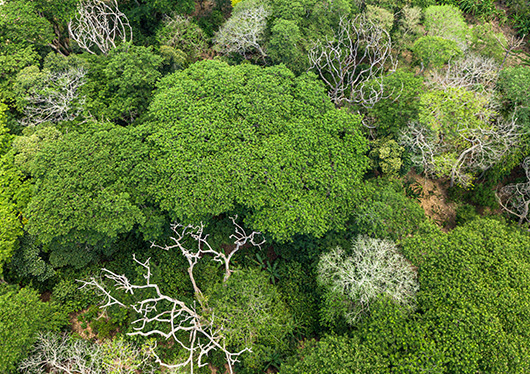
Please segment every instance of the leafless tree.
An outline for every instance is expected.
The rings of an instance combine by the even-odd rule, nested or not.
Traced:
[[[333,38],[328,38],[324,41],[319,41],[309,52],[310,68],[316,71],[329,88],[329,96],[337,106],[347,103],[357,104],[369,109],[382,98],[389,97],[392,93],[385,94],[383,80],[387,72],[394,72],[397,66],[397,62],[392,55],[392,45],[390,36],[387,31],[371,22],[363,16],[359,16],[352,20],[341,17],[338,29]]]
[[[430,83],[442,89],[449,87],[472,89],[484,92],[493,90],[497,80],[498,76],[499,65],[493,59],[470,53],[463,58],[454,61],[450,61],[447,66],[437,70],[433,70],[429,79]]]
[[[496,194],[497,199],[502,209],[518,218],[519,225],[529,221],[530,195],[530,157],[523,161],[522,166],[526,174],[527,182],[522,183],[510,184],[503,187]]]
[[[174,244],[162,247],[153,243],[152,246],[168,250],[179,249],[189,263],[188,272],[199,305],[187,305],[184,301],[163,294],[158,285],[151,282],[151,272],[150,259],[142,262],[133,257],[134,261],[145,269],[146,284],[142,285],[131,284],[128,278],[123,275],[119,275],[107,269],[103,269],[104,277],[114,282],[115,288],[133,294],[137,291],[145,294],[149,291],[152,295],[127,306],[120,301],[103,285],[101,281],[94,278],[88,281],[83,281],[83,287],[93,287],[105,297],[106,301],[102,308],[106,308],[112,305],[132,308],[140,317],[133,322],[134,330],[130,335],[153,336],[160,336],[166,339],[173,339],[187,354],[187,358],[183,361],[176,364],[166,364],[153,352],[157,363],[167,368],[174,369],[185,367],[189,367],[190,373],[194,373],[194,365],[201,367],[206,365],[205,359],[212,350],[219,350],[224,353],[230,373],[233,373],[233,366],[238,360],[239,355],[251,349],[246,348],[238,352],[230,352],[226,345],[222,329],[215,322],[215,311],[209,308],[205,299],[194,278],[193,270],[199,259],[207,255],[213,255],[213,260],[224,265],[225,272],[224,281],[228,279],[231,273],[230,262],[234,254],[245,245],[250,245],[260,247],[265,241],[258,241],[259,232],[246,233],[244,229],[236,223],[236,217],[230,217],[235,227],[235,232],[231,237],[234,241],[234,248],[227,254],[222,251],[213,249],[207,241],[208,235],[204,234],[203,225],[195,226],[190,225],[186,226],[178,224],[172,226],[175,236],[171,238]],[[164,331],[150,327],[153,322],[167,324],[168,330]],[[194,250],[186,248],[185,242],[189,237],[198,245]],[[188,338],[182,339],[183,332]]]
[[[128,42],[132,40],[132,29],[126,16],[118,9],[118,5],[116,0],[105,1],[101,0],[82,0],[77,7],[78,13],[75,21],[69,22],[68,27],[71,38],[76,41],[79,46],[90,53],[96,54],[96,48],[104,54],[107,55],[110,50],[116,47],[116,43],[121,42]]]
[[[115,340],[98,344],[79,339],[74,339],[66,335],[61,335],[53,333],[40,333],[30,355],[19,364],[19,369],[22,373],[29,374],[51,373],[72,374],[134,374],[140,372],[147,374],[156,372],[156,365],[153,365],[151,347],[138,348],[121,340]],[[109,355],[113,356],[111,360],[108,359]]]
[[[451,183],[451,187],[455,183],[465,187],[469,186],[473,180],[475,172],[484,171],[501,161],[506,154],[518,144],[522,131],[514,117],[509,120],[498,120],[496,124],[484,123],[483,127],[469,128],[458,124],[451,137],[437,132],[427,126],[413,122],[400,134],[400,143],[410,148],[413,153],[413,163],[421,167],[427,175],[436,177],[449,176]]]
[[[494,34],[494,36],[503,49],[505,53],[503,60],[499,68],[499,72],[503,68],[506,61],[509,55],[513,54],[519,48],[524,44],[524,39],[526,35],[521,36],[523,37],[512,36],[505,42],[501,40]]]
[[[400,305],[411,308],[415,302],[415,294],[419,287],[415,270],[399,252],[395,244],[391,241],[359,236],[352,244],[352,256],[346,255],[342,248],[338,247],[328,253],[322,255],[319,262],[317,279],[320,285],[324,286],[331,295],[339,295],[345,297],[350,305],[345,316],[349,323],[354,323],[359,320],[363,313],[369,310],[370,305],[377,297],[384,295]]]
[[[252,7],[233,13],[232,15],[215,35],[214,40],[216,47],[220,52],[225,54],[230,53],[237,53],[246,58],[248,52],[257,51],[263,59],[266,55],[263,45],[263,38],[266,27],[266,20],[269,14],[263,5]]]
[[[59,122],[76,118],[83,111],[84,97],[80,96],[79,91],[80,87],[84,85],[86,72],[84,68],[81,67],[77,68],[71,68],[65,71],[57,72],[49,72],[46,77],[46,86],[42,87],[35,86],[30,89],[25,98],[27,104],[24,110],[25,118],[20,122],[24,125],[34,126],[46,122]]]

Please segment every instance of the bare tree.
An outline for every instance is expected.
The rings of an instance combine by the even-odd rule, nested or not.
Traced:
[[[503,49],[505,53],[503,60],[499,68],[499,72],[503,67],[509,55],[511,55],[515,53],[517,49],[521,47],[524,43],[524,39],[526,35],[521,36],[523,37],[518,37],[514,35],[512,36],[505,42],[501,40],[494,34],[494,36]]]
[[[246,58],[248,52],[257,51],[263,59],[266,55],[263,45],[263,39],[266,26],[266,20],[269,14],[263,5],[243,9],[232,14],[232,15],[215,35],[214,40],[217,48],[220,52],[225,54],[230,53],[237,53]]]
[[[454,61],[450,61],[447,66],[437,70],[433,70],[429,79],[430,83],[434,85],[438,88],[444,89],[448,87],[465,88],[484,92],[493,90],[497,81],[499,66],[494,59],[471,53],[462,58]]]
[[[78,13],[75,21],[69,22],[68,27],[71,38],[76,41],[79,46],[90,53],[96,54],[96,48],[104,54],[107,55],[110,50],[116,47],[116,43],[121,42],[128,42],[132,40],[132,29],[126,16],[118,8],[117,0],[106,1],[100,0],[82,0],[77,7]]]
[[[527,182],[522,183],[510,184],[503,187],[496,194],[497,199],[502,209],[518,218],[519,225],[523,224],[525,221],[529,222],[530,194],[530,157],[523,161],[522,166],[526,174]]]
[[[46,373],[79,374],[134,374],[140,372],[147,374],[156,372],[156,367],[152,359],[151,347],[138,348],[121,340],[108,341],[98,344],[78,339],[74,339],[66,335],[61,335],[53,333],[40,333],[30,355],[19,364],[19,370],[23,373],[29,374]]]
[[[333,296],[338,295],[344,297],[349,305],[345,316],[348,323],[354,323],[359,320],[363,313],[367,312],[372,302],[381,295],[385,295],[395,302],[405,307],[412,308],[415,302],[415,294],[419,287],[415,270],[398,251],[396,245],[391,241],[359,236],[352,244],[352,256],[347,256],[342,248],[338,247],[328,253],[322,255],[318,264],[318,274],[317,279],[320,285],[325,287],[329,295]]]
[[[20,122],[24,125],[34,126],[46,122],[58,122],[75,119],[83,110],[84,101],[84,97],[80,96],[79,90],[85,83],[86,70],[82,67],[78,67],[59,72],[49,72],[46,76],[45,86],[41,87],[35,86],[31,87],[25,98],[27,104],[24,109],[25,118]]]
[[[103,269],[104,277],[114,282],[115,288],[133,294],[138,291],[144,295],[148,293],[153,294],[128,306],[124,304],[111,294],[101,282],[94,278],[88,281],[83,281],[83,287],[92,286],[105,297],[106,301],[102,308],[106,308],[112,305],[132,308],[140,317],[133,322],[134,330],[130,335],[153,336],[160,336],[166,339],[173,339],[187,354],[187,358],[183,361],[176,364],[166,364],[154,353],[156,362],[167,368],[173,369],[188,367],[193,374],[195,363],[199,368],[206,365],[205,359],[212,350],[219,350],[224,353],[230,373],[233,373],[233,366],[238,360],[239,355],[251,349],[246,348],[238,352],[230,352],[226,345],[222,329],[215,322],[215,311],[209,308],[205,299],[194,278],[193,270],[199,259],[206,255],[213,255],[213,260],[224,265],[225,272],[224,281],[228,279],[231,273],[230,262],[234,254],[245,245],[260,247],[265,241],[258,241],[259,232],[246,233],[244,229],[236,223],[236,217],[230,217],[235,227],[235,232],[231,237],[234,241],[234,247],[229,254],[213,249],[207,241],[208,235],[204,234],[202,222],[199,226],[185,226],[178,224],[172,226],[175,236],[171,238],[174,244],[162,247],[153,243],[152,246],[168,250],[179,249],[189,263],[188,272],[199,305],[187,305],[184,301],[163,294],[158,285],[151,283],[151,275],[150,258],[142,263],[133,255],[134,261],[145,269],[146,284],[142,285],[131,284],[128,278],[123,275],[119,275],[107,269]],[[186,248],[184,242],[189,238],[196,242],[197,246],[194,250]],[[163,331],[150,326],[154,322],[167,324],[167,331]],[[183,332],[188,338],[182,339]]]
[[[487,170],[497,163],[501,161],[506,154],[517,145],[521,136],[521,129],[514,117],[509,120],[498,120],[496,124],[484,123],[482,127],[470,128],[457,124],[451,136],[437,132],[427,126],[413,122],[401,133],[400,140],[401,144],[410,148],[413,153],[413,163],[421,167],[427,175],[437,177],[446,176],[450,178],[451,186],[455,183],[465,187],[469,186],[473,180],[475,172]]]
[[[338,107],[345,102],[360,105],[366,108],[370,108],[381,99],[388,97],[393,93],[385,95],[383,81],[386,73],[395,71],[397,64],[392,55],[392,45],[389,33],[383,28],[371,22],[363,16],[359,16],[352,20],[348,20],[344,17],[340,18],[339,26],[333,38],[328,38],[324,41],[319,41],[309,52],[310,68],[316,71],[329,88],[329,96]]]

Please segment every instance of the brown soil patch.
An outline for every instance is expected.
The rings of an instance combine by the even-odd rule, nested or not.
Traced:
[[[446,232],[455,227],[456,212],[457,204],[449,201],[447,190],[447,181],[443,180],[433,180],[426,178],[411,171],[408,175],[408,178],[418,185],[421,192],[418,199],[426,215],[430,218]]]
[[[78,316],[82,314],[87,312],[88,309],[86,309],[81,311],[72,313],[69,315],[69,319],[72,331],[76,333],[84,339],[89,340],[90,340],[96,337],[96,335],[92,330],[92,329],[88,323],[86,328],[82,328],[82,324],[83,323],[78,320]]]

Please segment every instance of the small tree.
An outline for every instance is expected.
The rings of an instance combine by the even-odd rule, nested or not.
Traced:
[[[342,304],[338,312],[342,313],[348,323],[352,324],[359,320],[363,314],[369,310],[370,304],[382,295],[407,308],[413,308],[415,301],[415,294],[419,287],[414,269],[398,251],[396,245],[391,241],[359,236],[352,244],[352,253],[349,257],[342,248],[338,247],[328,253],[322,255],[318,264],[318,283],[325,288],[325,297],[327,301],[338,298]],[[337,314],[337,310],[327,309],[324,318],[333,320]]]
[[[527,158],[523,161],[522,166],[526,174],[527,182],[506,185],[499,190],[496,194],[497,199],[502,209],[518,218],[518,221],[520,225],[526,221],[529,221],[530,203],[530,158]]]
[[[96,54],[96,48],[106,56],[111,49],[116,47],[118,42],[126,43],[132,40],[132,29],[126,16],[118,9],[117,0],[112,0],[108,3],[102,0],[82,0],[78,6],[78,14],[75,22],[70,20],[68,27],[71,38],[76,41],[81,48],[92,54]]]
[[[263,59],[266,55],[263,45],[264,41],[264,34],[267,24],[266,20],[269,13],[263,5],[256,5],[240,10],[237,6],[232,15],[216,34],[214,40],[216,44],[216,48],[222,53],[226,54],[231,53],[237,53],[246,58],[248,52],[257,51]]]
[[[338,107],[346,103],[361,105],[366,108],[370,108],[385,96],[383,79],[388,71],[395,71],[397,64],[392,55],[392,43],[389,33],[382,27],[372,22],[363,16],[359,16],[352,20],[348,20],[344,17],[340,19],[339,26],[333,38],[328,38],[324,41],[319,41],[309,52],[309,57],[312,69],[316,71],[329,88],[329,96]]]
[[[505,155],[519,143],[522,133],[521,127],[514,118],[504,120],[491,108],[487,97],[461,88],[449,87],[444,90],[433,90],[426,93],[422,96],[419,118],[418,122],[410,122],[407,128],[402,131],[400,137],[400,143],[410,149],[413,154],[412,160],[415,165],[423,168],[426,175],[433,177],[449,177],[452,186],[456,183],[463,187],[471,186],[476,173],[484,171],[501,161]]]
[[[224,353],[230,373],[233,373],[233,366],[238,360],[239,355],[251,349],[246,347],[238,352],[232,352],[228,349],[223,329],[215,320],[215,310],[211,310],[206,299],[196,282],[193,271],[195,266],[201,258],[207,255],[212,255],[214,261],[221,263],[225,269],[224,283],[228,280],[232,271],[230,267],[230,261],[235,253],[245,245],[260,247],[265,241],[258,241],[259,232],[246,233],[244,229],[236,223],[236,217],[230,217],[235,227],[235,233],[230,236],[234,239],[234,248],[227,254],[211,247],[207,240],[208,235],[204,234],[202,223],[198,226],[176,224],[171,227],[175,235],[171,239],[175,244],[168,246],[159,246],[153,243],[152,246],[167,250],[179,249],[189,262],[188,274],[194,290],[198,306],[194,303],[190,306],[180,299],[163,294],[158,285],[151,282],[151,273],[150,258],[142,263],[133,255],[133,260],[147,271],[144,277],[146,281],[146,285],[139,285],[131,284],[128,278],[123,275],[119,275],[107,269],[103,269],[105,278],[114,282],[116,288],[132,295],[137,292],[145,297],[129,305],[125,305],[120,301],[98,280],[94,278],[88,281],[81,281],[84,287],[93,287],[97,290],[107,299],[102,308],[106,308],[113,305],[132,308],[140,317],[132,323],[135,331],[128,335],[153,336],[160,336],[166,339],[171,339],[186,352],[186,358],[181,362],[174,364],[166,364],[154,353],[155,361],[164,367],[174,369],[188,367],[192,374],[196,364],[199,368],[208,364],[204,361],[212,351],[219,350]],[[185,247],[185,242],[190,239],[197,243],[197,248],[192,250]],[[151,324],[167,324],[167,329],[161,330]],[[183,340],[182,333],[188,338]]]
[[[25,94],[23,100],[25,103],[24,112],[25,116],[20,123],[27,126],[35,126],[45,122],[51,122],[55,123],[74,119],[82,112],[85,98],[80,93],[80,88],[86,83],[85,76],[87,71],[82,67],[73,67],[67,70],[59,71],[51,71],[35,72],[39,69],[35,67],[31,67],[24,70],[19,74],[18,81],[18,85]]]

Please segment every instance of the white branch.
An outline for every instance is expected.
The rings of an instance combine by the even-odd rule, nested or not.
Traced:
[[[358,16],[354,20],[340,19],[339,27],[333,38],[328,38],[324,41],[318,42],[309,52],[309,59],[311,63],[311,69],[315,69],[329,88],[329,95],[336,105],[340,105],[344,102],[361,105],[366,108],[370,108],[382,99],[390,97],[392,93],[384,94],[383,80],[387,72],[393,72],[397,67],[397,62],[392,55],[392,45],[390,35],[386,30],[370,21],[363,16]]]
[[[34,126],[46,122],[58,122],[75,119],[82,112],[85,99],[79,95],[79,89],[86,83],[85,76],[87,71],[83,68],[72,68],[62,72],[51,72],[46,76],[46,87],[32,87],[25,98],[27,104],[24,110],[25,117],[20,124]]]
[[[193,270],[199,259],[208,254],[213,256],[213,260],[222,263],[225,267],[225,283],[232,272],[229,267],[230,261],[235,253],[244,246],[248,244],[259,247],[263,244],[265,240],[258,240],[259,232],[246,233],[244,229],[236,223],[237,216],[230,218],[235,226],[235,232],[231,237],[234,241],[234,248],[227,254],[222,251],[215,250],[207,241],[208,235],[204,234],[202,222],[199,226],[175,224],[171,227],[175,235],[171,238],[174,244],[164,247],[152,244],[152,246],[168,250],[178,248],[188,261],[189,266],[188,273],[201,308],[197,310],[195,303],[190,306],[178,299],[163,294],[158,286],[151,282],[150,258],[143,263],[133,256],[134,261],[145,269],[144,277],[146,281],[143,285],[131,284],[126,276],[117,274],[107,269],[103,269],[103,277],[114,282],[114,288],[133,295],[140,290],[143,296],[146,292],[152,295],[127,306],[112,295],[99,280],[93,278],[88,281],[81,281],[84,287],[92,287],[105,297],[105,303],[101,308],[106,308],[113,305],[132,308],[140,317],[132,323],[135,331],[129,335],[154,336],[161,336],[167,339],[172,339],[183,349],[187,352],[187,358],[183,361],[176,364],[166,364],[155,354],[156,361],[162,366],[173,369],[184,367],[189,367],[192,374],[194,365],[200,367],[207,364],[204,360],[212,350],[221,350],[224,354],[231,374],[233,367],[242,353],[251,349],[246,348],[238,352],[230,352],[225,344],[225,339],[220,328],[215,323],[214,312],[205,304],[205,300],[194,279]],[[197,248],[192,250],[185,247],[184,242],[186,238],[191,238],[196,242]],[[150,328],[152,322],[167,324],[167,331]],[[183,331],[188,338],[182,340]]]
[[[116,42],[130,42],[132,39],[132,29],[126,16],[119,10],[116,0],[112,0],[108,3],[102,0],[82,0],[78,6],[78,14],[76,17],[76,22],[70,21],[68,27],[71,38],[76,41],[81,48],[93,54],[97,53],[94,46],[106,56],[110,50],[116,47]]]

